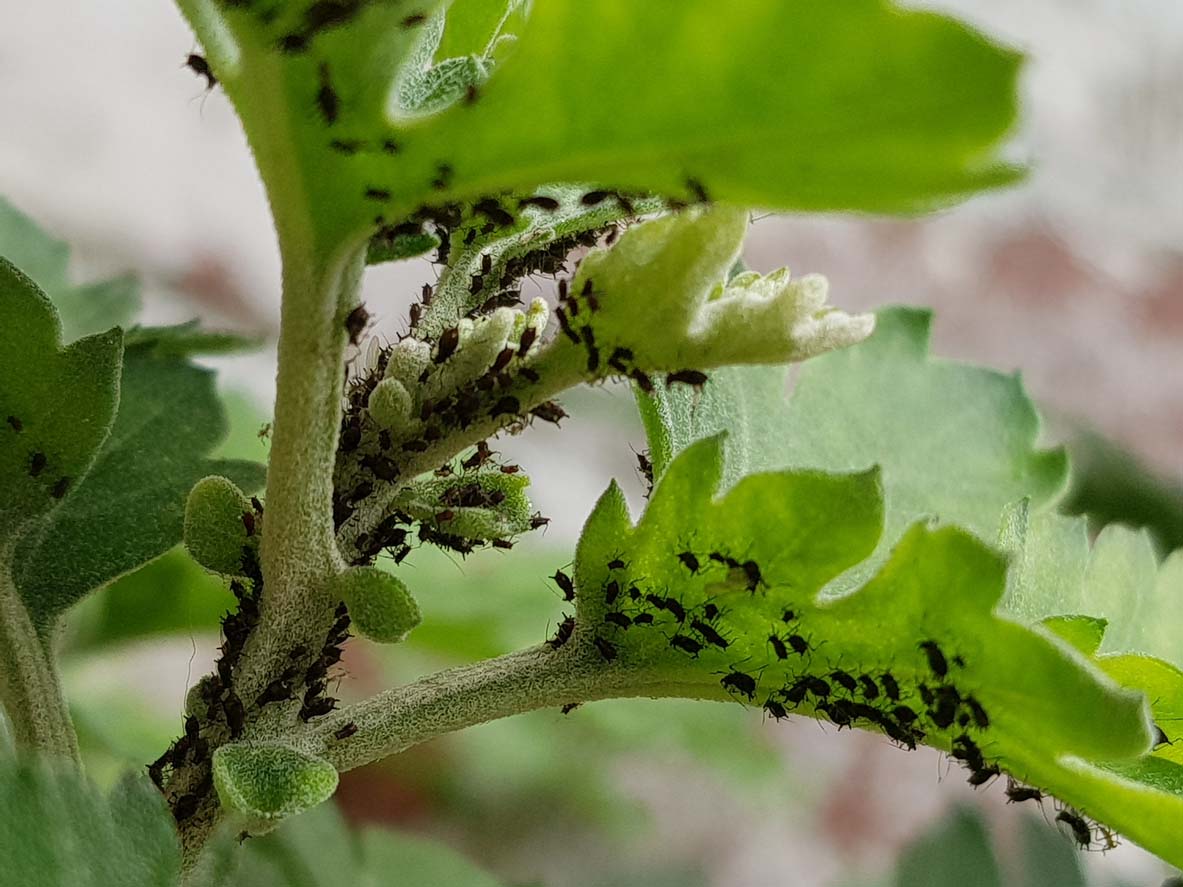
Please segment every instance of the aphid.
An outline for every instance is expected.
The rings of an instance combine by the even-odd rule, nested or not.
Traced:
[[[626,566],[625,562],[619,557],[615,557],[614,559],[608,562],[607,567],[608,570],[623,570]]]
[[[354,722],[349,722],[334,732],[334,738],[338,740],[344,740],[352,736],[358,732],[358,727]]]
[[[702,649],[703,645],[699,642],[687,636],[679,634],[674,634],[670,639],[670,646],[696,657]]]
[[[787,701],[795,705],[799,705],[805,698],[808,692],[808,687],[806,683],[803,679],[799,679],[794,683],[781,693]]]
[[[555,651],[569,640],[575,628],[575,619],[571,616],[566,616],[559,626],[554,636],[546,642]]]
[[[166,750],[159,758],[147,767],[150,778],[159,789],[163,789],[163,771],[171,756],[171,750]]]
[[[766,713],[778,721],[788,716],[788,713],[784,705],[771,696],[763,703],[763,708]]]
[[[453,168],[448,164],[442,163],[437,166],[437,173],[436,178],[432,180],[431,185],[435,190],[444,190],[450,186],[454,173]]]
[[[789,646],[799,655],[803,655],[810,650],[810,644],[801,636],[796,634],[790,634],[787,639]]]
[[[445,509],[435,514],[434,519],[436,523],[446,523],[455,519],[455,512],[450,509]]]
[[[933,721],[936,726],[942,729],[948,728],[952,725],[957,713],[956,705],[949,697],[942,697],[930,712]]]
[[[390,155],[396,154],[399,150],[399,145],[393,140],[388,138],[383,140],[381,147],[383,152]]]
[[[332,139],[329,144],[330,149],[342,154],[349,156],[356,154],[365,145],[362,141],[354,139]]]
[[[329,67],[327,63],[321,63],[319,71],[321,84],[316,96],[316,101],[320,111],[325,120],[326,124],[331,125],[335,123],[339,114],[339,97],[331,85]]]
[[[954,738],[951,749],[951,756],[964,762],[973,770],[981,769],[984,765],[984,760],[979,748],[968,735],[962,734]]]
[[[840,699],[817,706],[819,710],[823,710],[839,728],[851,726],[856,716],[852,704],[847,700]]]
[[[305,19],[308,31],[315,33],[320,30],[333,27],[347,22],[357,14],[362,4],[351,0],[318,0],[305,11]]]
[[[565,715],[570,713],[579,707],[582,703],[574,702],[576,703],[570,703],[564,704],[561,708],[561,713]]]
[[[467,85],[463,102],[464,104],[470,106],[476,103],[479,97],[479,91],[476,85],[472,84]]]
[[[620,594],[620,583],[616,580],[611,580],[604,586],[605,596],[605,601],[607,605],[612,605]]]
[[[572,601],[575,597],[575,590],[573,582],[571,578],[561,570],[556,570],[555,574],[551,577],[563,592],[565,601]]]
[[[51,490],[51,496],[55,499],[60,499],[64,497],[68,491],[71,480],[69,477],[63,476],[57,480]]]
[[[400,448],[403,452],[410,452],[421,453],[429,449],[429,443],[425,440],[411,440],[402,444]]]
[[[539,195],[532,196],[518,200],[518,207],[525,207],[529,206],[538,208],[548,212],[552,212],[558,210],[560,206],[559,201],[550,197]]]
[[[364,192],[365,199],[381,201],[387,201],[391,199],[391,193],[389,190],[373,186],[368,186]]]
[[[365,456],[361,461],[361,465],[372,472],[379,479],[389,482],[396,480],[400,472],[397,465],[387,457],[379,455]]]
[[[419,26],[425,23],[428,20],[426,14],[420,13],[414,13],[416,14],[409,15],[402,19],[401,23],[401,27],[406,28],[410,28]]]
[[[277,47],[284,53],[291,54],[302,52],[307,49],[308,44],[308,40],[307,36],[301,33],[295,32],[283,36],[277,43]]]
[[[700,570],[700,564],[698,559],[691,551],[683,551],[677,555],[678,560],[694,575]]]
[[[612,193],[606,190],[594,190],[586,193],[581,197],[581,204],[585,206],[595,206],[607,199]]]
[[[35,451],[31,454],[28,472],[31,477],[38,477],[47,465],[47,458],[45,454],[39,451]]]
[[[727,649],[730,644],[717,630],[710,625],[700,620],[694,619],[691,623],[691,628],[699,632],[707,642],[722,649]]]
[[[927,658],[930,670],[938,677],[946,677],[948,670],[948,666],[944,655],[935,641],[929,640],[919,642],[918,646],[925,654]]]
[[[900,690],[895,678],[889,673],[883,673],[880,677],[880,681],[887,697],[893,701],[899,701],[900,697]]]
[[[694,178],[686,178],[686,186],[698,203],[710,203],[710,198],[703,184],[698,180]]]
[[[241,519],[248,536],[253,536],[255,532],[255,515],[249,511],[243,511],[241,515]]]
[[[593,638],[593,642],[603,659],[610,662],[616,659],[617,655],[616,647],[610,642],[597,636]]]
[[[1154,722],[1153,726],[1155,737],[1151,748],[1156,749],[1160,746],[1173,743],[1158,724]]]
[[[987,713],[974,697],[968,696],[963,700],[970,713],[976,726],[983,729],[988,727],[990,723]]]
[[[1055,817],[1056,821],[1065,823],[1070,830],[1075,841],[1081,849],[1087,849],[1092,841],[1092,834],[1091,829],[1083,817],[1071,810],[1066,809],[1058,812]]]
[[[364,306],[360,304],[353,308],[345,320],[344,326],[349,336],[350,343],[355,346],[359,344],[360,338],[365,329],[370,317]]]
[[[665,609],[672,614],[679,623],[685,622],[686,614],[685,609],[679,601],[671,597],[666,597],[663,601]]]
[[[242,702],[233,690],[229,690],[222,700],[223,709],[232,738],[236,738],[240,736],[245,725],[245,712]]]
[[[200,802],[200,798],[194,794],[186,794],[177,799],[173,808],[173,812],[175,820],[180,823],[186,820],[195,814]]]
[[[652,380],[647,374],[634,368],[629,375],[642,391],[647,394],[652,394],[654,390],[654,386]]]
[[[581,340],[579,335],[571,326],[567,314],[561,305],[555,310],[555,315],[563,332],[568,336],[574,344],[581,344]]]
[[[757,687],[757,680],[750,675],[739,671],[732,671],[723,677],[719,683],[729,692],[736,692],[746,697],[749,701],[753,701]]]
[[[330,697],[322,697],[305,703],[300,710],[299,716],[302,721],[307,722],[313,718],[325,715],[332,711],[336,708],[337,700]]]
[[[754,593],[759,585],[764,583],[759,567],[754,560],[748,560],[739,565],[744,573],[747,580],[747,590]]]
[[[985,784],[1002,772],[996,763],[976,769],[975,768],[967,780],[968,784],[975,788]]]
[[[641,613],[633,617],[633,623],[636,625],[651,625],[654,621],[654,616],[650,613]]]
[[[1022,785],[1009,779],[1005,793],[1007,797],[1007,803],[1019,803],[1031,800],[1042,802],[1043,798],[1043,793],[1037,788]]]
[[[610,611],[604,614],[604,621],[611,623],[623,629],[627,629],[632,623],[630,617],[621,612]]]
[[[281,701],[290,698],[292,689],[289,683],[285,681],[281,678],[271,682],[260,694],[257,698],[255,704],[260,707],[272,702]]]
[[[838,668],[830,673],[830,677],[837,683],[849,692],[855,692],[857,688],[857,683],[854,677]]]
[[[530,410],[531,414],[545,421],[558,425],[562,419],[567,417],[568,415],[558,403],[554,401],[546,401]]]
[[[859,679],[861,686],[862,695],[867,699],[872,700],[877,698],[879,694],[879,689],[875,682],[870,675],[863,674]]]
[[[793,622],[796,617],[795,611],[789,609],[783,610],[782,618],[782,622],[787,624]]]
[[[523,332],[519,341],[518,349],[519,353],[525,355],[528,351],[536,339],[538,331],[536,327],[532,326],[527,326]]]
[[[703,372],[695,370],[682,370],[667,374],[666,381],[666,388],[670,387],[674,383],[680,382],[699,390],[703,387],[708,380],[708,376]]]
[[[550,519],[542,516],[541,514],[536,514],[531,516],[530,521],[531,530],[545,527],[549,524]]]
[[[774,652],[778,659],[782,660],[787,659],[789,654],[786,646],[783,640],[775,634],[768,635],[768,642],[773,648]]]
[[[819,677],[808,675],[804,675],[801,679],[810,693],[817,697],[822,698],[828,697],[831,691],[830,685],[825,681]]]
[[[905,725],[909,725],[916,721],[918,717],[917,713],[912,709],[905,705],[898,705],[891,712],[897,721]]]
[[[489,415],[495,417],[505,414],[514,415],[520,413],[520,403],[517,397],[509,395],[501,397],[493,406],[490,410]]]
[[[442,332],[437,348],[436,353],[433,357],[433,362],[438,365],[446,361],[456,350],[459,344],[460,327],[452,327]]]
[[[201,55],[194,53],[188,54],[185,62],[185,66],[189,67],[197,76],[204,77],[207,83],[206,90],[210,92],[218,83],[217,79],[210,68],[206,59]]]
[[[14,431],[14,432],[19,433],[23,431],[23,423],[19,418],[13,415],[9,415],[6,421]]]

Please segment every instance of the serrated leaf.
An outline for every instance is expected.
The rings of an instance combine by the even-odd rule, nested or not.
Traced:
[[[717,200],[781,208],[891,210],[924,208],[1014,180],[1017,171],[999,162],[994,151],[1013,123],[1018,57],[945,17],[902,10],[881,0],[841,4],[743,0],[741,9],[697,0],[672,5],[557,1],[534,4],[521,31],[487,81],[433,117],[392,126],[386,118],[392,85],[418,81],[440,42],[438,4],[425,1],[410,20],[405,6],[360,5],[333,23],[315,28],[297,6],[272,16],[260,8],[222,8],[218,25],[210,7],[184,0],[221,82],[237,105],[255,145],[282,137],[301,170],[322,231],[344,236],[382,216],[402,219],[422,204],[532,187],[555,181],[600,181],[628,189],[696,199],[704,189]],[[483,62],[475,56],[459,56],[435,67]],[[792,59],[788,75],[769,74],[781,60]],[[283,133],[270,131],[270,121],[283,119]]]
[[[261,465],[237,460],[211,460],[206,455],[225,435],[225,418],[215,393],[210,372],[177,359],[154,357],[150,352],[139,350],[126,355],[122,377],[122,395],[115,423],[88,477],[71,488],[57,509],[33,533],[26,536],[16,553],[14,574],[23,599],[41,630],[46,630],[57,615],[92,590],[164,553],[180,540],[186,494],[197,480],[212,473],[227,476],[246,490],[258,489],[264,477]],[[76,400],[73,390],[61,397]]]
[[[336,789],[338,778],[337,770],[327,761],[278,742],[239,742],[221,746],[214,752],[212,777],[222,805],[249,817],[263,820],[280,819],[300,813],[327,800]]]
[[[875,332],[863,343],[806,361],[786,402],[787,373],[783,368],[738,367],[715,371],[701,396],[684,390],[658,391],[652,400],[640,399],[655,467],[659,474],[672,456],[695,440],[724,430],[728,431],[724,484],[755,471],[791,467],[846,471],[881,465],[886,496],[886,527],[877,553],[835,584],[833,591],[849,590],[866,580],[909,524],[928,516],[965,527],[984,539],[994,540],[1003,511],[1015,500],[1029,495],[1037,505],[1053,499],[1065,484],[1067,465],[1063,451],[1035,449],[1040,422],[1017,377],[930,357],[928,350],[930,312],[898,308],[878,312]]]
[[[124,777],[106,796],[72,767],[55,767],[45,762],[0,758],[0,850],[6,883],[26,885],[68,885],[78,887],[175,887],[180,876],[180,850],[171,816],[161,794],[142,775]]]
[[[0,254],[34,280],[51,298],[61,318],[63,341],[70,342],[87,335],[93,335],[130,322],[140,308],[139,282],[128,276],[121,276],[110,280],[78,286],[70,285],[68,275],[69,248],[67,244],[52,237],[10,203],[0,196]]]
[[[949,750],[955,736],[968,735],[984,757],[1102,819],[1162,854],[1170,851],[1094,787],[1095,774],[1138,765],[1150,743],[1142,694],[1121,688],[1069,646],[994,613],[1005,587],[1005,559],[961,529],[913,524],[875,576],[860,589],[839,599],[817,596],[829,579],[874,548],[881,514],[876,474],[834,475],[793,471],[747,476],[716,500],[713,496],[722,471],[722,441],[708,438],[684,450],[661,479],[640,522],[632,527],[618,490],[610,488],[587,523],[576,557],[578,640],[612,669],[643,676],[645,685],[681,695],[734,699],[764,706],[769,715],[814,713],[844,723],[834,701],[866,704],[879,713],[854,710],[853,725],[890,727],[900,710],[886,700],[886,673],[899,685],[907,717],[894,724],[896,732],[911,722],[924,733],[911,738]],[[924,700],[923,687],[955,687],[960,700],[941,725],[938,705]],[[826,687],[792,698],[807,678],[824,681]],[[861,684],[864,675],[878,684],[878,693],[869,698]],[[972,695],[981,711],[971,714],[964,700]],[[627,628],[606,615],[626,615]],[[635,617],[647,614],[653,623],[638,624]]]

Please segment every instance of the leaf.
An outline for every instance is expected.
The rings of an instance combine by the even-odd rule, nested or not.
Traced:
[[[172,818],[160,793],[142,776],[126,776],[106,796],[72,767],[53,767],[46,762],[0,758],[0,855],[3,859],[5,883],[29,885],[68,885],[75,887],[174,887],[180,878],[180,853]]]
[[[722,441],[713,437],[686,448],[662,477],[640,522],[633,528],[616,487],[604,494],[584,529],[576,559],[577,643],[640,692],[735,700],[762,706],[770,717],[811,713],[845,725],[881,728],[904,746],[922,741],[946,750],[969,739],[987,762],[996,762],[1025,782],[1045,787],[1163,855],[1171,852],[1154,833],[1093,787],[1088,771],[1107,773],[1141,759],[1150,742],[1141,693],[1122,689],[1071,647],[994,613],[1005,588],[1005,559],[961,529],[913,524],[875,576],[857,591],[838,599],[817,596],[826,582],[875,549],[882,515],[877,474],[831,475],[796,470],[750,475],[714,499],[722,471]],[[942,716],[941,687],[957,690],[953,706]],[[888,702],[888,674],[900,688],[900,702]],[[864,677],[877,685],[868,694]]]
[[[212,474],[225,475],[247,491],[258,488],[264,478],[261,466],[237,460],[211,460],[204,455],[225,436],[225,418],[215,392],[211,373],[178,359],[157,357],[138,349],[125,355],[119,412],[110,435],[87,479],[75,486],[34,535],[26,536],[17,552],[15,574],[21,594],[39,626],[45,630],[55,616],[94,589],[164,553],[180,541],[185,497],[197,479]]]
[[[748,224],[746,212],[718,209],[655,219],[629,230],[611,250],[595,250],[583,260],[571,287],[576,296],[564,303],[572,318],[563,325],[586,337],[579,345],[560,335],[551,349],[565,348],[583,360],[588,347],[585,330],[592,328],[595,346],[604,357],[603,373],[637,368],[646,372],[692,368],[700,370],[730,364],[779,364],[802,360],[829,349],[844,347],[867,338],[874,324],[870,315],[851,316],[825,305],[827,284],[817,275],[794,282],[785,268],[766,276],[745,272],[724,285],[724,279],[737,260]],[[574,313],[584,293],[595,295],[596,303]]]
[[[1035,449],[1040,422],[1017,377],[929,357],[928,350],[930,315],[927,311],[897,308],[879,312],[874,333],[864,343],[817,357],[803,364],[790,397],[785,401],[786,371],[782,368],[738,367],[714,371],[701,397],[683,390],[657,391],[651,401],[640,398],[655,469],[660,474],[672,456],[693,441],[726,429],[728,433],[724,479],[726,486],[751,472],[788,467],[846,471],[881,465],[886,496],[886,529],[876,554],[833,585],[833,592],[849,590],[867,579],[910,523],[928,516],[965,527],[984,539],[994,540],[1004,508],[1025,495],[1039,505],[1053,500],[1065,483],[1067,464],[1063,451]]]
[[[439,842],[373,827],[352,833],[333,805],[322,805],[316,809],[285,822],[275,832],[247,842],[242,848],[239,868],[233,876],[213,887],[248,884],[252,887],[336,887],[345,883],[362,887],[433,887],[438,884],[453,887],[495,887],[500,883]]]
[[[498,38],[516,33],[524,19],[526,0],[453,0],[448,8],[442,38],[436,52],[437,57],[442,59],[469,55],[487,58],[492,53]]]
[[[155,357],[185,357],[199,355],[223,355],[258,349],[262,344],[262,339],[226,331],[210,331],[202,328],[199,321],[193,320],[169,326],[157,327],[133,326],[126,331],[124,343],[127,350],[140,349],[151,352]]]
[[[957,808],[934,828],[906,848],[897,864],[894,879],[895,887],[947,887],[955,882],[961,887],[1001,887],[1002,881],[996,860],[981,816],[969,808]],[[1061,887],[1067,887],[1057,882],[1046,882]]]
[[[532,188],[548,183],[593,181],[690,200],[705,196],[732,203],[791,209],[914,210],[1013,181],[1018,172],[997,160],[996,149],[1013,124],[1018,57],[947,17],[902,10],[881,0],[837,4],[752,0],[725,9],[711,0],[690,0],[674,5],[561,1],[533,4],[517,40],[507,47],[488,80],[471,91],[459,87],[453,104],[431,117],[389,122],[390,94],[431,76],[443,83],[454,66],[474,69],[454,82],[475,86],[482,57],[455,55],[424,71],[441,39],[433,2],[409,20],[404,7],[367,4],[317,28],[293,12],[276,17],[254,7],[212,9],[193,0],[181,0],[255,146],[283,143],[309,189],[307,196],[323,234],[348,236],[381,217],[404,218],[422,205]],[[262,151],[264,179],[271,179],[271,153]],[[419,87],[404,105],[424,100]]]
[[[69,247],[46,233],[31,219],[0,196],[0,254],[30,277],[49,295],[60,315],[63,339],[68,342],[128,323],[140,309],[139,287],[134,278],[123,276],[107,281],[72,287],[68,278]]]
[[[213,779],[222,806],[255,819],[280,819],[300,813],[326,801],[337,788],[338,772],[329,762],[278,742],[236,742],[220,746],[213,755]]]

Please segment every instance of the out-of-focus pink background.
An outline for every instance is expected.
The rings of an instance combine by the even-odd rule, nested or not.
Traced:
[[[935,342],[939,354],[1021,371],[1051,421],[1050,437],[1082,422],[1127,446],[1167,479],[1183,480],[1183,5],[1173,0],[948,0],[924,5],[955,11],[1030,54],[1025,76],[1026,116],[1013,150],[1033,166],[1025,184],[927,218],[796,217],[762,219],[752,228],[748,261],[760,271],[783,265],[829,276],[834,303],[852,309],[902,302],[936,307]],[[210,322],[271,333],[277,322],[278,262],[264,199],[235,117],[218,90],[208,95],[182,61],[196,46],[176,10],[165,0],[45,3],[0,1],[0,193],[74,246],[77,278],[130,270],[144,279],[153,320],[185,319],[197,312]],[[876,872],[889,862],[899,846],[956,802],[978,803],[1006,834],[1018,821],[999,793],[971,793],[956,773],[942,780],[943,766],[935,753],[902,754],[866,733],[834,735],[807,721],[777,731],[774,738],[805,801],[787,802],[773,791],[738,797],[721,777],[670,761],[662,768],[621,757],[611,778],[655,823],[652,843],[620,853],[665,854],[704,867],[718,887],[837,884],[853,871]],[[583,398],[586,412],[561,439],[546,429],[504,446],[532,472],[538,505],[553,518],[549,542],[570,542],[609,475],[632,479],[632,455],[616,441],[629,396],[611,391]],[[424,262],[374,271],[367,282],[367,303],[393,332],[410,295],[432,272]],[[552,836],[496,855],[510,870],[540,872],[551,883],[570,883],[560,857],[572,835]],[[1089,860],[1102,882],[1157,883],[1162,867],[1134,848]],[[270,353],[221,363],[230,383],[255,395],[264,410],[274,383]],[[171,696],[190,656],[187,640],[183,650],[157,646],[136,655],[157,657]],[[142,680],[143,658],[128,670]]]

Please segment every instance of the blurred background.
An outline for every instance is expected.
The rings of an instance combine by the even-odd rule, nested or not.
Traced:
[[[936,353],[1022,373],[1047,419],[1046,439],[1071,445],[1079,474],[1068,505],[1098,517],[1149,525],[1164,548],[1183,545],[1183,9],[1175,0],[943,0],[925,5],[953,11],[1027,53],[1025,122],[1012,150],[1034,167],[1026,184],[924,219],[766,217],[752,224],[747,261],[762,272],[784,265],[829,276],[833,303],[850,310],[902,303],[934,306]],[[566,716],[550,710],[466,731],[343,778],[337,801],[347,820],[389,825],[439,837],[512,883],[561,887],[942,884],[940,848],[954,848],[956,881],[989,885],[993,858],[1010,884],[1157,885],[1168,872],[1136,847],[1077,857],[1041,817],[1005,804],[1001,785],[975,792],[931,750],[905,754],[869,733],[835,733],[808,720],[773,724],[737,706],[620,700],[586,706]],[[73,249],[76,281],[129,271],[143,282],[150,322],[203,318],[208,325],[273,335],[277,325],[279,266],[265,201],[237,122],[225,99],[181,66],[196,45],[167,0],[35,3],[0,0],[0,193]],[[425,611],[424,626],[394,652],[352,641],[339,695],[359,696],[428,671],[538,642],[554,629],[562,603],[542,578],[568,561],[584,516],[611,476],[622,480],[637,508],[641,491],[630,446],[644,448],[628,390],[609,387],[570,396],[564,433],[541,427],[497,447],[531,474],[536,505],[553,520],[546,534],[505,557],[494,551],[461,562],[420,550],[407,563]],[[104,778],[153,758],[178,729],[184,690],[211,667],[226,591],[175,552],[91,600],[73,619],[67,674],[92,773]],[[270,348],[255,355],[217,361],[235,425],[223,453],[264,459],[274,370]],[[434,271],[425,261],[371,270],[365,300],[387,336],[403,328],[406,304]]]

